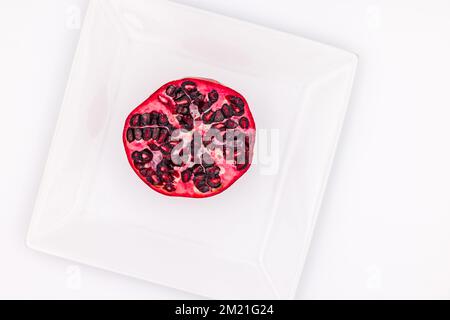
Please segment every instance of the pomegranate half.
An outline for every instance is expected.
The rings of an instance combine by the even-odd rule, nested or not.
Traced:
[[[128,161],[138,176],[155,191],[170,196],[201,198],[213,196],[227,189],[249,169],[252,161],[255,138],[255,122],[245,98],[237,92],[213,80],[198,78],[187,78],[166,83],[127,116],[123,133],[123,140]]]

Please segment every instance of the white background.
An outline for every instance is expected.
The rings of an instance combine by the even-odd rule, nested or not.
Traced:
[[[348,115],[297,297],[301,299],[322,298],[450,298],[450,1],[418,1],[332,0],[306,1],[284,0],[271,1],[251,0],[180,0],[180,2],[300,35],[353,51],[359,55],[360,62]],[[197,298],[192,295],[99,270],[32,251],[25,246],[25,236],[70,69],[79,34],[79,23],[84,14],[88,0],[0,0],[0,97],[1,115],[0,134],[3,139],[0,163],[0,298],[141,298],[156,299]]]

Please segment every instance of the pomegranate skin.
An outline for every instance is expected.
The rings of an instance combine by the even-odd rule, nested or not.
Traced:
[[[126,119],[123,132],[123,143],[129,164],[142,181],[152,189],[166,196],[196,198],[206,198],[220,194],[231,186],[249,170],[251,166],[256,135],[256,125],[246,99],[238,92],[214,80],[202,78],[185,78],[164,84],[130,113]]]

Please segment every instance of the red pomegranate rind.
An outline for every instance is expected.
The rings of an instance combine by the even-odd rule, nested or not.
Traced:
[[[219,194],[228,188],[250,168],[252,162],[256,131],[254,120],[246,100],[241,94],[213,80],[200,78],[187,78],[166,83],[127,116],[123,133],[123,141],[129,163],[139,177],[154,190],[165,195],[182,197],[203,198]]]

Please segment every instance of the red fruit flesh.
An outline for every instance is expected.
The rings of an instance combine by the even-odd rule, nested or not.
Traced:
[[[201,198],[213,196],[227,189],[249,169],[252,161],[255,138],[255,123],[245,98],[237,92],[213,80],[197,78],[187,78],[166,83],[127,116],[123,133],[123,140],[128,160],[133,169],[142,180],[155,191],[170,196]]]

